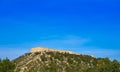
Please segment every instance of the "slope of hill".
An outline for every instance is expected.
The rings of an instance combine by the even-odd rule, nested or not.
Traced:
[[[77,54],[71,54],[68,52],[64,52],[62,53],[58,51],[39,51],[37,52],[33,52],[27,53],[14,60],[15,65],[16,63],[16,67],[15,71],[20,72],[120,72],[120,64],[117,60],[111,61],[107,58],[95,58],[91,56],[87,55]]]

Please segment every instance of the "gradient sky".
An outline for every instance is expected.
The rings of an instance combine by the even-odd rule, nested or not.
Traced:
[[[118,0],[0,0],[0,58],[4,58],[7,57],[11,59],[13,59],[27,52],[29,52],[30,48],[35,47],[41,46],[59,49],[68,50],[84,54],[88,54],[93,55],[96,57],[108,57],[111,59],[116,59],[120,61],[120,1]]]

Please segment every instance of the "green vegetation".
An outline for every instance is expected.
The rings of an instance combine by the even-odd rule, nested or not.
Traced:
[[[114,60],[112,61],[108,59],[110,58],[95,58],[91,56],[87,55],[81,55],[83,54],[79,55],[66,53],[52,52],[37,52],[35,53],[26,53],[25,55],[21,56],[13,61],[12,62],[8,59],[7,58],[3,60],[0,59],[0,72],[120,72],[120,62],[116,61],[118,60]]]
[[[87,55],[81,55],[83,54],[79,55],[66,53],[52,52],[37,52],[35,53],[28,53],[14,60],[14,62],[17,64],[18,68],[17,66],[17,71],[21,70],[21,69],[25,68],[23,71],[24,72],[120,72],[120,62],[116,61],[118,60],[114,60],[112,61],[108,59],[110,58],[95,58],[91,56]],[[28,67],[26,68],[24,67]]]
[[[7,58],[2,60],[0,58],[0,72],[14,72],[15,66],[16,65],[12,62]]]

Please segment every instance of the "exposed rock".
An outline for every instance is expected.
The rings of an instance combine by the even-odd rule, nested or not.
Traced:
[[[37,52],[54,52],[65,53],[74,54],[78,54],[71,51],[59,50],[52,49],[43,47],[37,47],[35,48],[31,48],[30,52],[32,53]]]

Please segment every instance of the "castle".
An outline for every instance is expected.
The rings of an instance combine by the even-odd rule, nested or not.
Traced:
[[[37,52],[56,52],[63,53],[76,54],[76,53],[69,51],[61,50],[57,50],[48,48],[42,47],[38,47],[34,48],[31,48],[30,52],[32,53]]]

